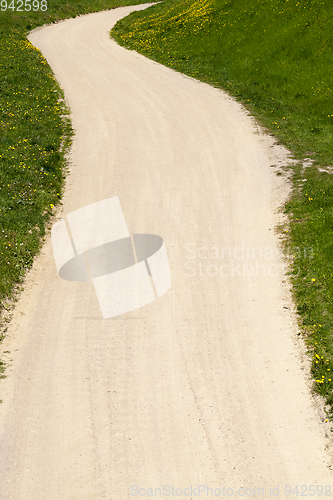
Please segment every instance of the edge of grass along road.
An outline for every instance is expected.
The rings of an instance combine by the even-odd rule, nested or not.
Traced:
[[[1,2],[0,11],[0,271],[0,342],[5,336],[13,305],[21,289],[26,270],[30,268],[36,255],[40,250],[46,231],[56,207],[61,202],[68,165],[66,154],[69,150],[73,134],[70,118],[70,111],[66,104],[63,93],[43,55],[27,39],[28,33],[34,28],[79,15],[121,6],[142,4],[148,2],[137,0],[83,0],[71,3],[63,0],[51,1],[42,3],[34,0],[34,7],[40,7],[35,11],[16,11],[20,4],[16,1]],[[5,364],[0,361],[0,376],[3,376]]]
[[[331,2],[309,0],[301,2],[296,0],[233,0],[170,0],[155,6],[146,12],[135,12],[119,21],[111,31],[111,36],[120,44],[185,74],[225,90],[243,104],[263,127],[290,150],[297,161],[281,170],[280,174],[287,175],[291,179],[293,187],[290,199],[284,208],[290,222],[279,230],[291,252],[290,278],[301,330],[310,357],[314,391],[325,398],[327,419],[333,419],[333,290],[333,182],[331,172],[333,161],[332,139],[333,135],[332,60],[333,36]]]

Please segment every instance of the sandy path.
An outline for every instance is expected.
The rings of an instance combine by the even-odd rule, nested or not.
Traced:
[[[261,133],[239,105],[220,92],[117,46],[107,35],[115,21],[143,5],[84,16],[36,31],[29,37],[47,58],[69,101],[76,137],[72,155],[72,165],[63,207],[63,214],[108,197],[119,196],[130,232],[159,234],[165,241],[172,273],[172,289],[150,305],[125,315],[103,321],[92,284],[62,281],[57,275],[49,239],[28,280],[28,284],[17,307],[3,350],[9,350],[12,361],[8,378],[1,382],[0,429],[0,500],[123,500],[135,496],[134,484],[143,489],[170,487],[170,497],[188,498],[207,497],[206,488],[231,487],[236,494],[239,486],[264,488],[264,498],[270,498],[269,486],[280,487],[279,498],[284,498],[284,485],[330,484],[329,457],[326,452],[324,434],[313,409],[294,339],[294,321],[288,306],[288,291],[280,276],[269,276],[269,265],[282,266],[279,255],[258,261],[267,276],[242,277],[244,260],[238,247],[276,248],[278,240],[273,228],[277,221],[276,210],[288,192],[283,180],[275,175],[270,165],[285,161],[286,153]],[[207,255],[211,247],[230,247],[233,263],[220,255]],[[224,264],[223,275],[215,271]],[[151,492],[141,490],[140,498]]]

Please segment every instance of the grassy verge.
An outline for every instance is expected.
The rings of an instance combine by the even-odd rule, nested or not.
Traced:
[[[333,163],[333,100],[332,96],[333,82],[332,69],[333,26],[330,2],[315,0],[225,0],[170,0],[156,6],[148,12],[134,13],[118,22],[110,34],[122,45],[140,52],[148,57],[198,79],[224,89],[237,98],[278,140],[289,148],[299,163],[291,168],[294,187],[292,197],[286,206],[289,222],[287,245],[294,250],[294,260],[291,268],[293,289],[301,326],[312,360],[312,370],[315,390],[326,398],[329,418],[333,418],[333,289],[332,261],[333,257],[333,183],[329,168]],[[302,161],[306,158],[312,160],[306,169]]]
[[[0,311],[1,315],[0,330],[0,342],[5,334],[9,311],[22,282],[26,271],[31,265],[42,244],[46,229],[55,207],[61,200],[67,168],[66,163],[66,153],[70,147],[73,131],[62,91],[55,80],[52,72],[43,56],[26,38],[29,31],[39,26],[82,14],[120,6],[144,3],[144,0],[84,0],[70,3],[64,0],[49,1],[45,10],[18,12],[9,8],[0,12]],[[0,361],[0,376],[5,365]],[[5,9],[5,3],[1,2],[1,8]]]

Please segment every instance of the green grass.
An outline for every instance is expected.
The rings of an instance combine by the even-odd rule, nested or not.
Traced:
[[[25,12],[18,12],[8,9],[4,12],[0,12],[0,310],[2,318],[0,326],[0,341],[5,333],[8,316],[9,305],[16,297],[26,271],[31,265],[42,244],[45,232],[55,207],[60,201],[63,193],[66,170],[66,153],[70,145],[73,132],[63,94],[54,78],[52,71],[42,55],[27,39],[27,35],[32,28],[81,14],[119,6],[145,3],[139,0],[85,0],[70,3],[64,0],[48,1],[47,11]],[[4,365],[0,365],[0,374]]]
[[[301,329],[311,356],[315,390],[326,398],[329,417],[333,417],[333,342],[333,186],[332,175],[317,169],[333,165],[332,139],[333,135],[333,56],[332,1],[297,0],[170,0],[155,6],[148,12],[137,12],[119,21],[111,32],[111,36],[121,44],[176,70],[225,90],[238,99],[278,141],[288,147],[299,162],[293,167],[286,167],[292,175],[294,190],[285,210],[289,217],[289,226],[282,231],[286,238],[286,246],[294,249],[291,278]],[[301,161],[304,157],[313,160],[312,166],[304,169]]]

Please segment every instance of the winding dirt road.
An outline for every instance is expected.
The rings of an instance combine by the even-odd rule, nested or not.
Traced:
[[[323,428],[313,408],[296,340],[297,334],[288,288],[281,274],[283,265],[274,228],[278,221],[277,209],[289,193],[285,179],[275,175],[273,165],[284,165],[288,153],[263,134],[241,106],[219,90],[186,77],[119,46],[108,36],[113,23],[130,12],[147,7],[141,5],[83,16],[34,31],[29,37],[49,62],[69,102],[76,134],[71,156],[71,168],[61,216],[95,202],[118,195],[130,233],[151,233],[163,237],[170,265],[172,285],[169,291],[151,304],[121,316],[103,320],[92,282],[71,282],[58,278],[49,237],[31,272],[2,348],[11,362],[7,380],[1,381],[0,430],[0,500],[123,500],[135,497],[166,496],[181,498],[214,497],[225,496],[239,495],[239,488],[264,488],[255,496],[285,498],[285,485],[330,485],[333,481]]]

